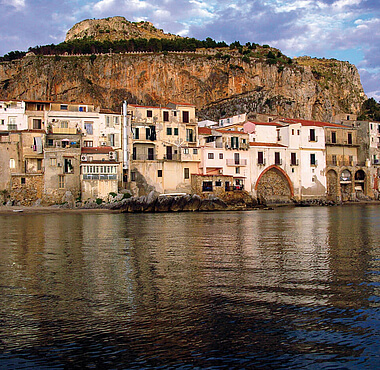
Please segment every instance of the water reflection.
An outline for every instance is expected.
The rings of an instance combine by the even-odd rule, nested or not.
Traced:
[[[379,347],[379,246],[380,210],[373,206],[362,207],[306,208],[284,208],[272,211],[166,214],[84,214],[14,215],[0,216],[0,287],[3,298],[0,302],[0,361],[13,368],[43,367],[47,368],[86,367],[140,368],[145,367],[272,367],[369,366],[376,364]]]

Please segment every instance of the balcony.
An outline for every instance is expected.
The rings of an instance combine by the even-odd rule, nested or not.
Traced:
[[[293,166],[298,166],[299,164],[299,159],[295,159],[297,160],[291,162],[290,165]]]
[[[137,155],[132,155],[132,160],[143,161],[154,160],[158,159],[157,158],[155,154],[135,154]]]
[[[115,174],[84,174],[83,176],[83,180],[117,180],[117,175]]]
[[[314,136],[314,137],[309,136],[308,139],[309,142],[318,142],[318,136]]]
[[[64,128],[54,127],[51,129],[51,133],[54,134],[77,134],[77,129],[75,128]]]
[[[226,162],[227,166],[246,166],[247,164],[247,159],[241,159],[237,160],[233,159],[226,159]]]
[[[274,164],[279,166],[282,165],[282,159],[278,159],[280,160],[275,160],[275,163]]]
[[[266,164],[266,159],[262,159],[264,160],[258,160],[257,163],[258,166],[265,166]]]
[[[16,131],[17,129],[17,124],[8,124],[8,131]]]

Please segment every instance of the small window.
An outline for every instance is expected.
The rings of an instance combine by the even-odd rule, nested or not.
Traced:
[[[185,123],[189,123],[189,113],[188,111],[184,111],[182,112],[183,122]]]
[[[57,164],[57,158],[50,158],[50,165],[52,166],[56,166]]]
[[[119,117],[118,116],[114,116],[114,124],[117,125],[119,124]]]
[[[222,185],[222,184],[221,180],[217,180],[216,182],[215,180],[215,186],[217,187],[221,187]]]
[[[174,135],[178,136],[178,128],[176,128],[178,127],[174,128]]]
[[[208,153],[208,159],[214,159],[214,153]]]
[[[238,174],[240,174],[240,167],[236,167],[235,169],[235,173]]]
[[[294,129],[292,129],[292,135],[294,135]]]
[[[131,172],[131,181],[136,181],[136,173],[135,172]]]
[[[86,122],[84,123],[84,127],[85,129],[87,134],[89,135],[93,135],[93,122]]]
[[[26,184],[26,178],[25,177],[21,177],[21,184]]]
[[[336,133],[337,132],[333,131],[331,133],[331,141],[332,143],[336,143]]]
[[[162,170],[158,170],[157,175],[158,177],[162,177]]]
[[[172,135],[172,128],[171,127],[167,127],[166,132],[167,135]]]
[[[72,164],[72,160],[67,158],[65,158],[64,161],[64,172],[67,173],[73,173],[74,171],[74,169]]]
[[[42,120],[40,119],[33,119],[33,129],[41,129],[42,127]]]
[[[260,165],[264,164],[264,153],[261,151],[259,151],[258,154],[258,164],[262,164]]]
[[[310,154],[310,164],[312,165],[316,165],[316,161],[315,154]]]
[[[41,171],[42,169],[42,159],[37,159],[37,171]]]
[[[189,173],[189,168],[184,168],[184,179],[189,179],[190,178]]]
[[[351,144],[353,143],[352,138],[352,133],[348,133],[348,144],[352,145]]]
[[[297,130],[297,134],[299,137],[300,133],[300,130]]]
[[[198,149],[194,148],[196,149],[193,149],[193,153],[194,155],[198,154]]]
[[[219,153],[219,159],[223,159],[223,153]]]
[[[147,117],[150,118],[152,117],[152,110],[147,110]]]
[[[189,149],[188,148],[184,148],[183,151],[184,154],[189,154]]]
[[[68,105],[64,104],[61,104],[60,106],[60,110],[68,110]]]
[[[50,147],[51,147],[55,144],[54,143],[53,139],[48,139],[48,141],[47,145]]]
[[[139,139],[139,128],[135,127],[137,128],[133,128],[133,139]]]
[[[9,160],[9,167],[12,169],[16,168],[15,167],[15,159],[10,158],[12,159]]]
[[[213,186],[212,181],[204,181],[202,185],[202,191],[206,192],[207,191],[211,191],[212,193],[213,189]]]
[[[1,125],[5,125],[5,120],[3,119],[1,119],[0,122]]]
[[[65,179],[63,175],[59,175],[58,178],[58,182],[59,182],[58,186],[61,190],[62,189],[65,187]]]
[[[163,111],[163,120],[164,122],[168,122],[169,120],[169,112],[167,111]]]
[[[84,141],[84,146],[87,147],[93,147],[93,141],[86,141],[88,140]]]
[[[68,128],[68,122],[66,121],[61,121],[60,126],[62,128]]]
[[[39,111],[43,111],[44,109],[44,105],[42,104],[36,104],[36,110]]]

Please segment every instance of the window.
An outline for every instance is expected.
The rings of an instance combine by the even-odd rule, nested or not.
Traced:
[[[223,159],[223,153],[219,153],[219,159]]]
[[[291,165],[295,166],[296,164],[297,166],[297,157],[296,153],[291,153]]]
[[[152,110],[147,110],[147,117],[150,118],[152,117]]]
[[[315,130],[316,129],[310,129],[309,134],[310,132],[309,141],[314,141],[312,142],[316,141]]]
[[[203,181],[202,187],[202,191],[206,192],[207,191],[211,191],[212,193],[213,189],[212,181]]]
[[[65,180],[64,175],[59,175],[58,178],[58,186],[61,190],[62,189],[65,187]]]
[[[93,135],[93,122],[84,122],[84,127],[85,129],[87,134],[89,135]]]
[[[216,188],[217,187],[221,187],[222,185],[222,181],[220,180],[216,180],[215,183]]]
[[[315,154],[310,154],[310,165],[315,165],[317,164],[315,156]]]
[[[68,128],[68,122],[66,121],[61,121],[60,126],[62,128]]]
[[[235,173],[238,174],[240,174],[240,167],[236,167],[235,169]]]
[[[198,149],[196,148],[193,149],[193,153],[194,155],[198,154]]]
[[[133,128],[133,139],[139,139],[139,128],[135,127],[137,128]]]
[[[275,164],[277,165],[281,165],[281,163],[280,152],[275,152]]]
[[[189,112],[187,111],[183,111],[182,114],[183,122],[185,123],[189,123]]]
[[[195,140],[194,135],[194,131],[191,129],[186,129],[186,141],[190,142],[194,142]]]
[[[106,127],[109,127],[110,123],[110,117],[108,116],[104,117],[106,118]]]
[[[42,104],[36,104],[36,110],[39,111],[43,111],[44,109],[44,105]]]
[[[151,131],[150,128],[146,128],[145,130],[145,134],[146,140],[150,140],[149,139],[151,135]]]
[[[137,154],[136,147],[133,147],[132,158],[132,160],[136,160],[137,158]]]
[[[348,133],[348,144],[350,144],[351,146],[352,142],[352,133]]]
[[[84,142],[84,146],[87,147],[93,147],[93,141],[89,141],[87,140],[85,141]]]
[[[42,127],[42,120],[40,119],[33,119],[33,129],[41,129]]]
[[[336,143],[336,132],[334,131],[332,132],[331,133],[331,141],[332,143]]]
[[[184,179],[189,179],[190,178],[189,173],[189,168],[184,168]]]
[[[5,120],[3,119],[1,119],[0,122],[1,125],[5,125]]]
[[[234,149],[238,149],[239,147],[238,142],[239,138],[237,137],[231,137],[231,147]]]
[[[112,147],[115,146],[115,134],[109,134],[108,137],[109,141],[109,145]]]
[[[162,170],[158,170],[157,175],[158,177],[162,177]]]
[[[131,172],[131,181],[136,181],[136,173],[135,172]]]
[[[16,123],[16,117],[8,117],[8,123],[11,125],[15,125]]]
[[[332,155],[332,165],[337,165],[337,156],[336,155]]]
[[[79,106],[79,112],[86,112],[87,111],[87,107],[85,106]]]
[[[259,151],[258,154],[258,162],[256,162],[260,165],[264,165],[264,153],[261,151]]]
[[[53,139],[48,139],[47,145],[50,147],[51,147],[55,144],[54,143]]]
[[[12,169],[16,168],[15,167],[15,159],[10,158],[12,159],[9,160],[9,167]]]
[[[184,148],[183,150],[183,154],[189,154],[189,148]]]
[[[21,179],[21,184],[26,184],[26,178],[25,177],[21,177],[20,181]]]
[[[174,135],[178,136],[178,128],[176,128],[178,127],[174,128]]]
[[[65,158],[64,161],[64,172],[67,173],[73,173],[74,171],[74,169],[72,164],[72,160],[67,158]]]
[[[41,171],[42,169],[42,159],[37,159],[37,171]]]
[[[173,116],[176,117],[177,115],[177,111],[175,109],[173,112]]]
[[[214,159],[214,153],[208,153],[208,159]]]
[[[300,135],[300,130],[297,130],[297,135]]]
[[[68,105],[64,104],[61,104],[60,106],[60,110],[68,110]]]
[[[163,111],[163,120],[164,122],[168,122],[169,120],[169,112],[167,111]]]
[[[167,135],[172,135],[172,128],[171,127],[167,127],[166,132]]]
[[[56,166],[57,164],[57,158],[50,158],[50,165],[52,166]]]
[[[114,124],[117,125],[119,124],[119,117],[118,116],[114,116]]]
[[[292,129],[292,135],[294,135],[294,129]]]
[[[353,157],[351,154],[349,157],[349,165],[351,165],[352,167],[353,163]]]
[[[148,160],[153,160],[154,158],[154,148],[148,148]]]

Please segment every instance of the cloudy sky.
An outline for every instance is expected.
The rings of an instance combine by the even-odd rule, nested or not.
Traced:
[[[364,90],[368,96],[380,101],[380,0],[297,0],[293,1],[277,0],[101,0],[0,0],[1,7],[0,20],[0,56],[14,50],[25,51],[31,46],[63,42],[68,29],[81,20],[92,18],[101,18],[120,15],[131,21],[147,20],[167,32],[197,38],[202,40],[208,37],[229,43],[237,40],[243,43],[247,41],[274,46],[290,57],[305,55],[346,60],[356,65],[359,70]]]

